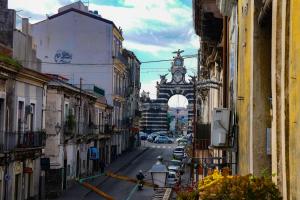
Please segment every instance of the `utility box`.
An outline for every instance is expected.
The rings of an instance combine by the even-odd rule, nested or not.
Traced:
[[[211,134],[211,146],[217,146],[215,147],[227,145],[226,144],[226,140],[228,133],[229,128],[229,124],[230,110],[226,108],[214,108],[212,112]]]

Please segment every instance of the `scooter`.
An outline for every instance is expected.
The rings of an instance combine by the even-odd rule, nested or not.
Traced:
[[[138,183],[138,189],[139,191],[143,190],[143,185],[140,181],[140,183]]]

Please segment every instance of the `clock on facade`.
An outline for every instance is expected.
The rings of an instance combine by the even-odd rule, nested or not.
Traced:
[[[176,67],[177,66],[181,66],[182,65],[182,61],[180,59],[176,59],[175,62]]]
[[[178,83],[182,80],[182,76],[183,76],[181,72],[180,71],[176,71],[175,73],[174,71],[173,80],[177,83]]]

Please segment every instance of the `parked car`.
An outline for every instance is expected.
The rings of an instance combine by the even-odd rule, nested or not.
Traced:
[[[147,141],[152,142],[154,142],[155,138],[159,135],[155,133],[151,133],[149,136],[148,134]]]
[[[148,135],[147,134],[143,132],[139,132],[139,136],[141,140],[147,140]]]
[[[157,136],[154,141],[154,143],[169,143],[169,144],[174,142],[172,140],[166,136]]]
[[[166,168],[168,168],[169,172],[172,171],[176,173],[178,175],[180,175],[180,167],[178,166],[172,165],[170,165]]]
[[[188,141],[185,137],[183,137],[176,139],[176,140],[178,144],[181,143],[186,143],[187,145]]]
[[[173,157],[174,159],[183,160],[185,157],[186,159],[185,148],[184,146],[177,146],[173,151]]]
[[[169,166],[178,166],[181,174],[185,173],[184,172],[184,163],[180,160],[172,159],[174,160],[169,161]]]
[[[172,171],[169,171],[167,178],[167,185],[171,187],[177,184],[179,180],[179,178],[176,172]]]
[[[178,146],[184,146],[186,149],[186,147],[188,144],[188,142],[186,141],[179,141],[178,144]]]

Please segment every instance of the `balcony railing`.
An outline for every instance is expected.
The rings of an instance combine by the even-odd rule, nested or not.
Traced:
[[[14,150],[20,148],[24,149],[25,148],[39,148],[45,146],[46,139],[46,135],[45,132],[41,131],[27,131],[23,132],[1,132],[0,137],[0,151],[1,151],[5,152]]]
[[[208,148],[210,144],[210,140],[206,139],[196,139],[195,142],[195,148],[198,150],[208,150]]]
[[[113,131],[112,125],[107,124],[105,125],[98,125],[91,123],[90,124],[86,123],[77,123],[71,126],[66,122],[65,121],[63,128],[65,137],[70,137],[75,135],[76,134],[78,136],[96,134],[111,134]],[[79,125],[79,129],[78,127]]]

